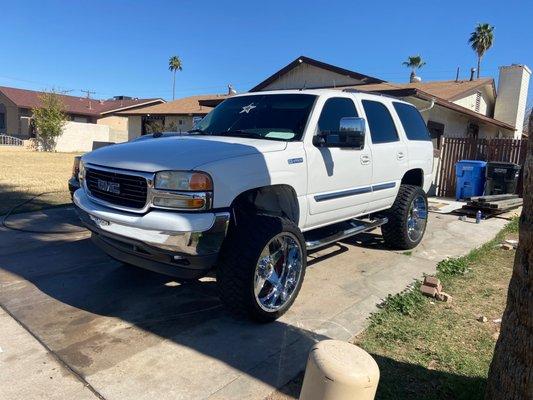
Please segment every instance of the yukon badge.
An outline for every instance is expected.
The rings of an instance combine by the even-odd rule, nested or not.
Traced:
[[[301,157],[297,158],[288,159],[288,164],[292,164],[303,163],[303,158]]]

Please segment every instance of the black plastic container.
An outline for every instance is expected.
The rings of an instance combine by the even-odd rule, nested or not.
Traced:
[[[486,168],[486,178],[485,195],[512,194],[516,192],[519,174],[520,172],[520,165],[506,162],[488,162]]]

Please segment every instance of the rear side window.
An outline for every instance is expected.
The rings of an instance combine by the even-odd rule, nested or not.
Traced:
[[[330,98],[325,102],[318,122],[319,132],[338,132],[340,125],[340,119],[344,117],[358,117],[358,115],[353,101],[348,98]]]
[[[407,104],[395,102],[393,102],[394,107],[404,128],[406,135],[409,140],[423,141],[427,141],[431,140],[425,123],[422,117],[416,108]]]
[[[383,143],[394,142],[399,140],[397,131],[394,122],[390,113],[385,105],[379,102],[367,100],[362,100],[363,108],[364,108],[371,134],[372,142],[376,144]]]

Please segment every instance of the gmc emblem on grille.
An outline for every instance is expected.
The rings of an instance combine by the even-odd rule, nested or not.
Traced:
[[[120,184],[116,182],[111,182],[99,179],[97,181],[97,186],[99,190],[119,195],[120,193]]]

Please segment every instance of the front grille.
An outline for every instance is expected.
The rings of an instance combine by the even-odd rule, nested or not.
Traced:
[[[85,176],[87,188],[92,196],[110,203],[129,208],[140,209],[144,208],[147,200],[147,183],[145,178],[140,176],[130,175],[114,172],[87,168]]]

